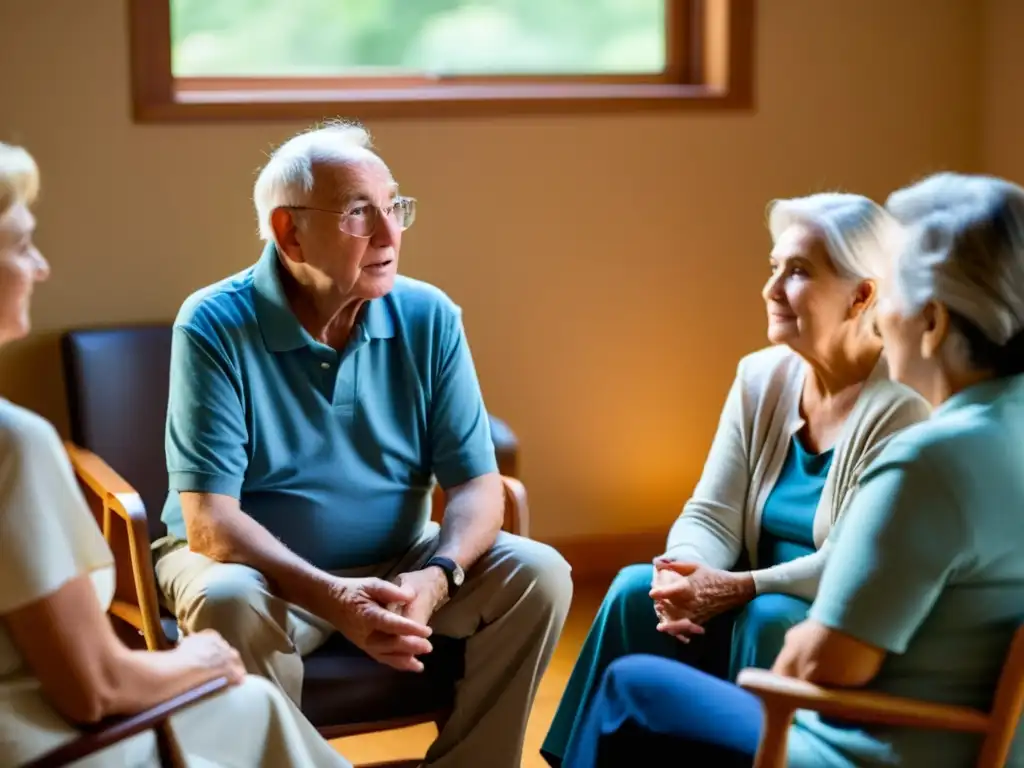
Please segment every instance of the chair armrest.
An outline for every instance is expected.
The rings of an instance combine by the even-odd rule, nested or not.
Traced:
[[[116,514],[132,526],[141,526],[148,543],[148,525],[145,508],[138,492],[99,456],[68,441],[64,446],[77,477]]]
[[[171,716],[228,687],[228,679],[221,677],[203,684],[143,712],[127,717],[110,718],[93,727],[86,728],[82,735],[27,764],[24,768],[54,768],[67,765],[114,745],[145,731],[162,727]]]
[[[525,537],[529,537],[529,513],[526,489],[523,483],[517,479],[506,476],[501,476],[505,491],[505,506],[503,526],[508,532]]]
[[[939,704],[862,690],[824,688],[807,682],[782,676],[761,669],[743,669],[737,679],[737,684],[760,697],[766,706],[793,711],[800,709],[812,710],[831,717],[865,723],[882,724],[901,727],[949,730],[965,732],[986,732],[990,720],[986,713],[966,707]]]
[[[124,555],[123,546],[118,546],[114,531],[115,517],[122,521],[126,529],[129,562],[117,561],[118,570],[130,573],[134,587],[134,600],[116,599],[110,608],[112,613],[142,631],[149,650],[165,649],[166,643],[159,619],[159,605],[152,563],[151,547],[146,510],[138,492],[98,455],[67,441],[65,449],[79,482],[86,487],[99,503],[100,526],[104,536],[117,558]]]
[[[937,704],[860,690],[828,689],[803,681],[774,674],[764,670],[748,668],[739,673],[736,684],[761,697],[764,711],[764,726],[753,768],[786,768],[788,731],[797,709],[816,711],[826,716],[857,722],[916,728],[985,733],[989,726],[989,718],[983,713],[969,708]]]

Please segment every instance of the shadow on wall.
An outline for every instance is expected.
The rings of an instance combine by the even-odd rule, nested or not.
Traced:
[[[56,332],[34,333],[23,340],[6,345],[0,354],[0,395],[41,415],[53,423],[62,437],[67,437],[69,427],[64,380],[60,354],[60,334]]]

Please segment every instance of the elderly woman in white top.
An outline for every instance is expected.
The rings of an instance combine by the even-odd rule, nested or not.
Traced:
[[[228,691],[173,716],[172,725],[188,764],[264,766],[349,766],[305,720],[297,720],[281,692],[263,678],[247,677],[239,655],[217,634],[208,630],[185,638],[174,650],[163,652],[131,651],[118,640],[105,614],[114,590],[113,557],[87,507],[55,429],[39,416],[0,399],[0,766],[23,765],[77,737],[80,727],[111,715],[133,715],[213,679],[227,677],[232,684]],[[34,284],[47,278],[49,266],[33,243],[35,220],[29,209],[39,184],[36,163],[25,150],[0,143],[0,344],[25,336],[29,330],[28,308]],[[80,766],[155,766],[157,741],[149,731],[76,763]]]
[[[878,254],[891,227],[884,211],[869,199],[853,194],[828,193],[774,202],[769,208],[769,227],[774,243],[770,256],[771,275],[763,291],[771,346],[741,360],[699,483],[670,532],[666,552],[651,565],[627,566],[611,585],[588,636],[541,752],[556,767],[607,666],[620,657],[641,652],[674,659],[725,679],[747,666],[769,667],[782,646],[786,631],[805,617],[828,556],[828,538],[862,472],[890,435],[928,417],[928,404],[908,388],[889,380],[881,342],[872,324],[878,266],[871,257]]]

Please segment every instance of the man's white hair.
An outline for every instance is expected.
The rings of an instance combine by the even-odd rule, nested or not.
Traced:
[[[997,177],[946,172],[934,175],[890,195],[885,205],[902,227],[902,238],[894,268],[894,285],[901,313],[917,313],[931,300],[940,302],[972,324],[994,345],[1002,346],[1024,331],[1024,188]]]
[[[39,189],[39,170],[35,160],[24,148],[0,142],[0,217],[4,216],[10,209],[17,205],[31,205],[36,199]]]
[[[774,200],[768,205],[768,225],[773,241],[777,241],[783,231],[795,224],[803,224],[813,228],[821,234],[827,252],[837,272],[843,277],[859,279],[877,279],[881,276],[886,243],[890,242],[894,226],[892,218],[883,207],[866,197],[850,193],[826,192],[798,198]]]
[[[266,242],[273,238],[270,216],[277,207],[307,205],[314,186],[314,167],[317,163],[346,162],[363,153],[372,152],[373,145],[369,132],[360,124],[353,122],[335,122],[297,134],[274,151],[255,182],[253,197],[257,215],[260,238]]]

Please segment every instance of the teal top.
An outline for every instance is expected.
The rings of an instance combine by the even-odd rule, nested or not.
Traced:
[[[814,620],[888,652],[883,665],[866,689],[907,697],[989,710],[1012,635],[1024,619],[1024,375],[982,383],[964,390],[937,408],[930,419],[898,433],[862,476],[860,489],[834,532],[834,545],[810,614]],[[789,740],[814,751],[819,766],[926,766],[938,768],[973,765],[980,743],[979,736],[944,731],[848,725],[801,711]],[[1024,766],[1024,754],[1018,737],[1007,766]]]
[[[814,455],[804,447],[798,436],[794,435],[778,478],[764,505],[758,542],[758,568],[766,568],[814,553],[816,549],[813,538],[813,522],[825,481],[832,463],[833,449]]]
[[[434,477],[446,489],[497,469],[488,420],[458,307],[437,288],[399,276],[390,294],[363,305],[348,346],[340,352],[313,339],[297,320],[285,299],[275,245],[269,244],[257,264],[188,298],[173,325],[166,449],[170,491],[162,515],[171,535],[186,538],[178,495],[180,491],[212,492],[240,498],[241,508],[302,557],[322,569],[335,570],[384,562],[402,554],[416,541],[428,521]]]

